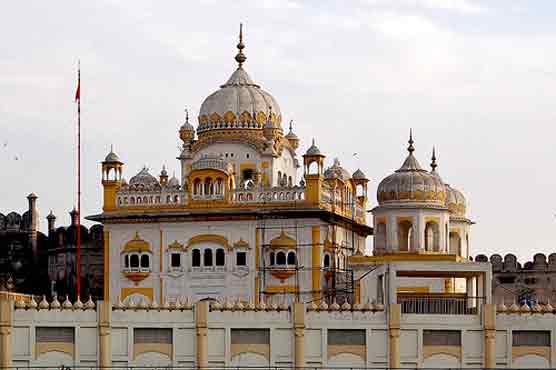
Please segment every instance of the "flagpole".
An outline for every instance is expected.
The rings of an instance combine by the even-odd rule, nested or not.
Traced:
[[[80,95],[80,61],[78,61],[78,93],[77,99],[78,107],[77,130],[77,257],[76,255],[77,272],[76,270],[77,278],[76,293],[77,299],[80,299],[81,287],[81,283],[80,279],[81,275],[81,267],[80,262],[81,258],[81,228],[80,230],[81,223],[80,219],[81,213],[80,201],[81,195],[80,172],[81,168],[80,159],[81,155],[80,150],[80,103],[81,102]]]

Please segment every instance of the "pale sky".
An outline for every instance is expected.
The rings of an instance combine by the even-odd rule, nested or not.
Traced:
[[[0,212],[24,211],[27,206],[26,194],[37,193],[44,233],[46,216],[51,208],[61,224],[69,224],[68,212],[75,203],[75,163],[74,156],[76,107],[73,103],[78,57],[82,67],[82,151],[83,216],[101,212],[100,163],[112,144],[125,163],[124,176],[128,179],[146,164],[156,176],[164,164],[178,174],[178,133],[187,106],[195,117],[202,101],[225,81],[234,70],[238,24],[244,22],[248,74],[279,101],[285,122],[294,119],[296,132],[303,142],[298,154],[303,154],[313,136],[330,165],[336,156],[350,172],[360,166],[370,179],[371,208],[377,204],[375,194],[378,183],[403,163],[409,127],[413,127],[417,157],[423,167],[429,167],[431,146],[436,145],[442,179],[466,194],[470,218],[477,222],[471,232],[471,255],[513,252],[521,261],[530,260],[535,252],[556,252],[556,173],[553,169],[556,150],[555,108],[556,94],[556,3],[549,1],[396,0],[324,1],[270,0],[237,1],[12,1],[3,5],[0,20],[0,166],[3,175]]]

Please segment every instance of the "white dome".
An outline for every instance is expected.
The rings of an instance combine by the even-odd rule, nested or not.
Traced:
[[[335,158],[332,166],[331,166],[325,170],[324,175],[326,179],[338,178],[343,181],[347,180],[351,177],[349,172],[342,167],[340,163],[339,159]]]
[[[380,205],[396,203],[406,203],[410,202],[430,204],[437,206],[444,207],[446,198],[446,188],[438,174],[430,173],[422,168],[413,154],[413,141],[410,137],[408,152],[409,150],[409,154],[405,160],[401,168],[391,175],[382,180],[378,186],[377,193],[377,199]]]
[[[159,184],[158,180],[152,175],[148,171],[147,167],[143,167],[143,169],[137,174],[130,179],[129,184],[130,185],[152,185]]]
[[[281,111],[278,104],[272,95],[261,89],[259,85],[255,84],[243,68],[239,67],[219,90],[207,97],[201,106],[199,114],[199,121],[198,134],[213,129],[262,128],[267,121],[272,122],[276,127],[280,127],[281,119]]]

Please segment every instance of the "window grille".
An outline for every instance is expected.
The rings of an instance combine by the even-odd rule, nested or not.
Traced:
[[[550,347],[550,331],[542,331],[514,330],[512,333],[512,338],[513,346],[533,346]]]
[[[52,342],[67,343],[74,343],[74,327],[36,327],[36,341],[44,343]]]
[[[134,328],[134,344],[147,343],[172,344],[172,329],[168,328]]]
[[[270,337],[268,329],[231,329],[231,343],[234,344],[270,344]]]
[[[354,330],[332,329],[328,329],[328,345],[360,345],[364,346],[366,343],[366,339],[365,330]]]
[[[433,346],[461,346],[461,332],[457,330],[423,330],[423,344]]]

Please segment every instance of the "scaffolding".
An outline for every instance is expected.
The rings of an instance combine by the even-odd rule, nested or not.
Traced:
[[[324,256],[324,246],[330,246],[332,250],[328,267],[324,267],[320,257],[318,266],[300,264],[298,256],[302,255],[307,256],[306,250],[314,246],[313,242],[307,243],[300,242],[300,233],[317,225],[301,223],[298,219],[292,224],[289,218],[269,213],[258,216],[256,228],[260,236],[260,251],[258,268],[256,272],[261,282],[259,293],[259,300],[266,301],[272,301],[278,299],[282,302],[292,295],[296,302],[310,303],[316,301],[314,297],[318,296],[320,301],[325,301],[328,305],[336,301],[339,305],[347,301],[353,305],[355,291],[354,272],[348,265],[348,257],[355,254],[356,250],[355,243],[355,212],[352,211],[351,230],[345,227],[341,227],[337,224],[329,224],[325,240],[330,243],[318,242],[321,251],[320,256]],[[276,235],[276,230],[284,231],[295,240],[295,263],[283,265],[270,265],[267,259],[271,252],[272,235]],[[269,291],[267,290],[272,273],[277,271],[283,272],[294,277],[296,290],[292,292]],[[312,275],[315,269],[318,270],[321,281],[319,290],[308,289],[312,284]],[[344,232],[342,242],[338,243],[338,232]],[[279,225],[280,219],[289,224]],[[323,285],[323,276],[325,277]]]

